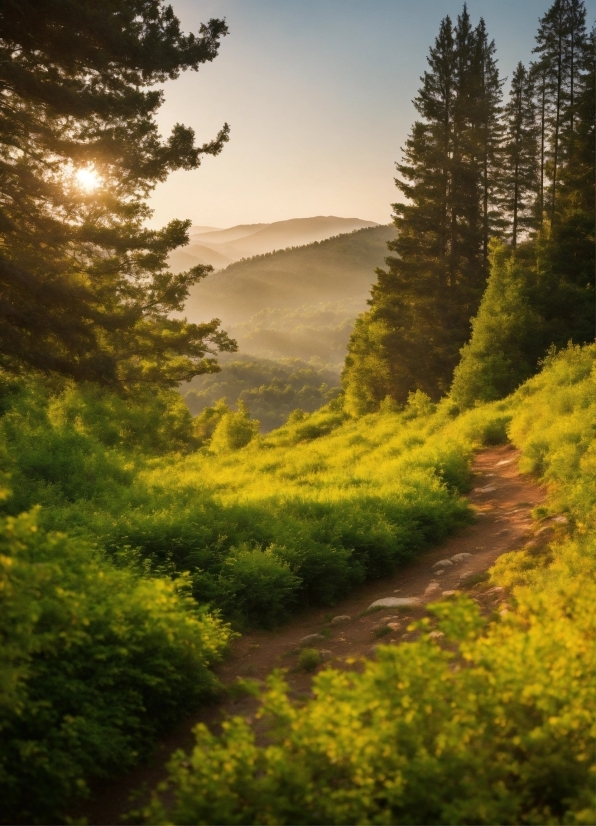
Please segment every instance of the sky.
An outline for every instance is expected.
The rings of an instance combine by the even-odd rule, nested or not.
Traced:
[[[258,223],[321,215],[355,217],[387,224],[391,219],[391,204],[399,198],[394,182],[396,161],[416,114],[411,102],[418,89],[428,53],[445,14],[455,19],[464,5],[460,0],[170,0],[185,30],[197,31],[201,23],[213,17],[225,18],[230,30],[213,62],[164,85],[165,100],[157,119],[164,136],[177,121],[193,128],[200,144],[213,138],[225,121],[231,126],[231,139],[218,157],[205,157],[199,170],[175,172],[155,190],[150,203],[154,210],[151,226],[160,226],[175,218],[190,218],[195,225],[225,228],[240,223]],[[538,22],[552,0],[467,0],[473,24],[482,16],[496,45],[501,77],[509,77],[518,61],[529,62]],[[596,21],[596,0],[586,0],[589,27]]]

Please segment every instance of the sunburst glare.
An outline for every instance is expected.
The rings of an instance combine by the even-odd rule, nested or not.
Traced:
[[[87,167],[81,168],[76,171],[75,176],[78,186],[87,192],[91,192],[97,189],[102,184],[102,179],[92,165]]]

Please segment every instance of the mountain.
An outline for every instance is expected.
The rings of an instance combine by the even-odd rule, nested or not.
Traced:
[[[239,225],[225,229],[217,229],[206,227],[192,227],[190,233],[190,244],[172,253],[169,260],[173,271],[181,271],[197,264],[208,264],[218,269],[245,258],[291,247],[305,245],[343,233],[348,233],[361,228],[379,226],[373,222],[355,218],[343,218],[332,216],[319,216],[275,222]]]
[[[190,321],[199,322],[216,317],[221,319],[224,328],[238,340],[241,353],[273,359],[286,358],[301,358],[339,372],[345,355],[345,350],[355,317],[365,309],[371,285],[375,280],[375,268],[383,265],[387,253],[386,242],[395,235],[392,226],[373,226],[294,248],[261,255],[237,262],[208,276],[191,290],[185,313]]]

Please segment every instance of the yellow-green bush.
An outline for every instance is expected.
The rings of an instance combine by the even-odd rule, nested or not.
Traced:
[[[157,736],[218,687],[208,665],[218,659],[229,638],[230,629],[198,606],[183,590],[184,580],[143,579],[129,571],[116,569],[86,543],[40,529],[35,511],[0,521],[0,822],[54,822],[62,817],[71,798],[84,793],[90,781],[125,771],[147,750]]]
[[[178,754],[171,761],[167,813],[157,797],[144,814],[150,823],[467,823],[592,824],[596,819],[596,723],[596,497],[594,449],[596,346],[570,349],[549,360],[543,371],[504,402],[479,407],[453,420],[446,403],[420,432],[427,441],[401,461],[425,455],[438,438],[464,446],[502,440],[506,430],[522,451],[522,468],[540,474],[549,488],[548,506],[538,509],[538,517],[565,510],[566,520],[546,523],[556,527],[549,547],[505,554],[491,571],[492,580],[510,588],[512,609],[487,624],[467,598],[434,606],[433,612],[449,646],[430,639],[430,621],[422,621],[420,641],[378,649],[378,661],[368,662],[362,674],[327,669],[315,677],[315,697],[302,705],[292,701],[280,676],[272,678],[260,712],[270,721],[268,743],[258,743],[250,726],[239,717],[228,721],[220,738],[198,726],[196,746],[190,755]]]
[[[520,594],[518,612],[484,630],[475,606],[465,599],[451,608],[438,607],[439,626],[458,647],[448,654],[426,637],[414,643],[378,648],[377,662],[368,662],[363,674],[327,669],[314,679],[314,698],[301,708],[291,701],[282,678],[271,678],[261,712],[269,722],[270,744],[257,746],[253,730],[241,717],[228,721],[219,739],[201,725],[196,728],[197,744],[189,756],[180,752],[170,763],[170,784],[175,790],[175,805],[166,813],[156,797],[144,816],[150,823],[253,823],[258,824],[433,823],[586,823],[593,823],[594,745],[596,710],[596,585],[581,588],[569,582],[556,599],[531,592]]]
[[[390,409],[357,421],[349,420],[337,402],[312,415],[296,416],[282,429],[234,451],[228,430],[219,433],[224,443],[220,453],[217,429],[209,449],[188,450],[198,435],[191,430],[185,454],[175,427],[170,450],[159,457],[137,444],[138,437],[119,421],[120,400],[88,390],[75,391],[69,388],[53,394],[32,385],[6,401],[4,415],[0,417],[0,452],[3,448],[15,495],[5,509],[12,514],[42,502],[41,523],[46,529],[61,530],[90,539],[114,557],[141,559],[152,572],[189,572],[195,599],[221,607],[236,623],[270,625],[287,617],[291,609],[305,603],[331,604],[367,578],[382,576],[466,522],[471,515],[460,494],[468,488],[472,440],[483,437],[484,422],[475,435],[453,432],[451,440],[443,439],[443,427],[453,419],[447,407],[437,410],[421,393],[401,412]],[[251,437],[256,429],[244,413],[230,414],[222,406],[218,429],[234,416]],[[277,596],[281,580],[289,589],[283,601]],[[168,414],[176,423],[177,407]],[[150,413],[143,420],[149,429]]]

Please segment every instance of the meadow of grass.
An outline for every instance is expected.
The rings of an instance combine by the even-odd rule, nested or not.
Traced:
[[[482,618],[475,603],[466,597],[436,604],[420,625],[421,639],[395,647],[381,647],[376,661],[368,661],[362,673],[325,669],[314,678],[314,699],[298,704],[291,700],[281,675],[272,676],[260,711],[268,720],[269,742],[258,744],[250,726],[241,718],[230,719],[220,737],[199,726],[194,751],[174,756],[170,766],[170,792],[176,803],[166,812],[157,797],[144,814],[149,823],[523,823],[592,824],[596,819],[595,795],[596,645],[596,503],[594,433],[596,406],[596,346],[571,348],[548,360],[542,372],[502,403],[481,406],[450,421],[447,404],[424,420],[422,445],[412,448],[395,463],[427,457],[443,443],[463,447],[504,434],[522,449],[521,469],[534,473],[549,486],[547,505],[537,510],[537,518],[559,515],[552,541],[503,555],[491,572],[491,584],[510,588],[509,608],[489,622]],[[432,627],[443,631],[447,646],[428,636]],[[382,415],[368,424],[371,430],[384,427]],[[347,424],[333,438],[344,439],[353,425]]]
[[[276,625],[305,604],[331,604],[363,580],[386,575],[473,518],[466,501],[473,451],[510,439],[522,449],[522,468],[549,484],[548,505],[536,515],[565,514],[564,541],[503,556],[491,573],[492,581],[513,589],[508,617],[487,625],[466,599],[435,608],[437,625],[453,643],[447,652],[429,638],[382,651],[360,674],[326,670],[315,677],[315,699],[298,708],[289,700],[281,677],[274,677],[262,707],[272,723],[270,744],[258,746],[245,722],[231,721],[220,739],[199,728],[194,753],[174,759],[170,771],[176,806],[167,815],[156,801],[144,816],[151,822],[339,822],[594,822],[591,802],[594,677],[593,650],[596,558],[593,426],[596,401],[595,348],[568,348],[508,399],[460,413],[449,398],[436,406],[418,392],[401,411],[386,403],[379,413],[352,420],[336,401],[312,415],[296,412],[285,426],[263,438],[237,413],[223,413],[210,443],[198,436],[192,418],[176,393],[147,393],[128,400],[93,387],[6,379],[1,385],[0,450],[7,489],[2,527],[3,648],[0,777],[6,820],[31,822],[62,817],[67,802],[95,779],[130,766],[173,721],[218,689],[207,667],[222,654],[232,632],[216,612],[239,628]]]
[[[469,486],[471,446],[468,436],[446,443],[440,428],[453,419],[453,410],[436,411],[424,397],[414,397],[405,412],[387,411],[357,422],[348,420],[337,404],[310,416],[296,413],[286,427],[263,439],[240,413],[225,413],[206,447],[179,394],[147,392],[128,399],[95,387],[41,380],[4,378],[0,384],[0,457],[7,491],[0,503],[5,518],[0,527],[3,649],[0,662],[1,708],[0,788],[3,800],[1,820],[16,822],[60,821],[71,798],[86,793],[90,783],[126,769],[145,754],[158,734],[218,689],[207,667],[223,653],[232,632],[218,617],[218,610],[237,627],[276,625],[306,603],[331,604],[365,578],[382,576],[472,518],[462,494]]]
[[[448,408],[436,410],[425,397],[415,396],[404,411],[389,410],[356,421],[348,419],[335,403],[314,414],[293,416],[287,425],[264,439],[248,428],[249,443],[241,449],[226,449],[217,436],[241,424],[241,414],[227,413],[215,432],[210,446],[199,448],[193,441],[192,420],[173,395],[141,400],[138,422],[132,405],[91,391],[69,388],[53,395],[32,388],[16,389],[0,424],[13,495],[5,505],[14,514],[41,502],[40,520],[46,529],[66,531],[94,543],[117,563],[175,577],[188,572],[194,598],[219,609],[240,627],[275,625],[304,604],[332,604],[363,580],[383,576],[472,518],[463,496],[470,482],[471,441],[468,433],[445,440],[443,431],[454,415]],[[151,438],[152,416],[166,433],[171,423],[171,441],[166,452],[160,433]],[[478,438],[493,438],[489,430]]]

